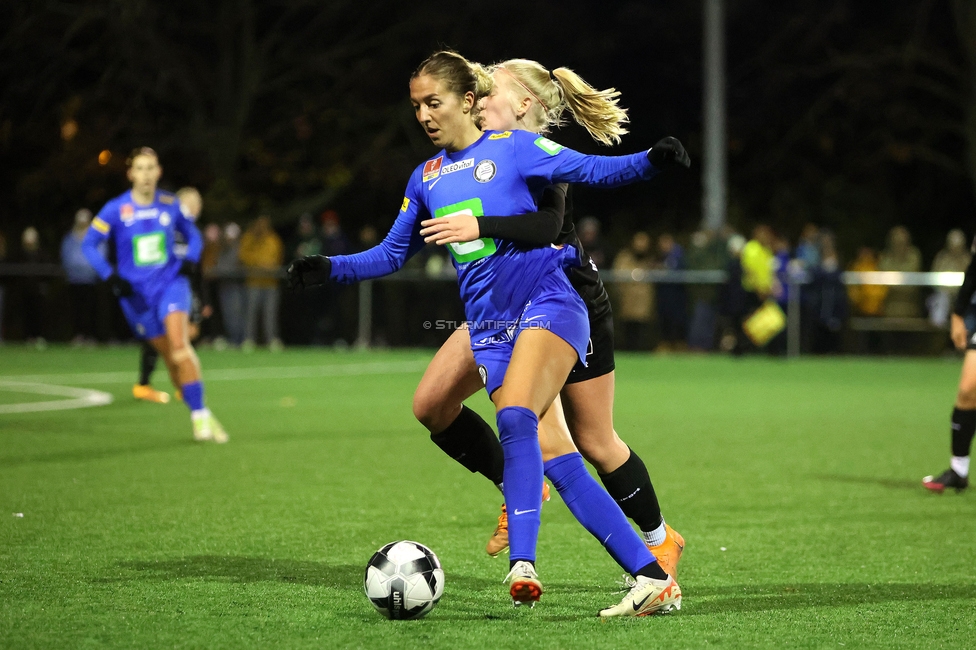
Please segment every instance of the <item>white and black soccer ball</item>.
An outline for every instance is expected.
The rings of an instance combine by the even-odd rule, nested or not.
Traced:
[[[420,619],[433,609],[443,594],[444,574],[439,561],[433,551],[421,544],[411,541],[397,541],[385,545],[374,554],[367,564],[364,581],[364,588],[366,595],[377,611],[392,620]]]

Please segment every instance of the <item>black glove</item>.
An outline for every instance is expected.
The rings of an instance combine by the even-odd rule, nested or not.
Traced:
[[[685,168],[689,168],[691,163],[690,158],[680,141],[676,138],[668,136],[656,143],[648,153],[648,157],[651,163],[657,168],[663,170],[671,166],[681,166]]]
[[[114,296],[117,297],[125,297],[133,295],[134,291],[131,283],[115,273],[113,273],[108,279],[107,281]]]
[[[193,278],[196,273],[197,269],[197,263],[184,259],[181,264],[179,271],[179,274],[189,278]]]
[[[327,283],[330,279],[332,263],[328,257],[319,255],[313,255],[300,258],[292,262],[287,269],[287,282],[290,290],[298,290]]]

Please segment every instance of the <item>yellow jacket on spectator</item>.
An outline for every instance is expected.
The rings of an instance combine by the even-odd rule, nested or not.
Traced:
[[[247,273],[246,285],[250,287],[272,288],[277,286],[278,280],[274,275],[280,268],[283,262],[283,242],[270,226],[270,221],[265,217],[261,217],[254,222],[241,237],[239,253],[239,258],[246,271],[261,271],[257,273]]]
[[[774,285],[773,252],[755,239],[749,241],[742,250],[740,259],[743,273],[742,280],[742,287],[748,291],[764,296],[771,294]]]

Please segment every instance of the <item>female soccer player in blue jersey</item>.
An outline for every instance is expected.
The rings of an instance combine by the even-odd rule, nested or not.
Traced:
[[[605,486],[627,516],[639,524],[645,541],[666,572],[675,577],[685,540],[665,522],[644,462],[617,435],[613,426],[614,362],[612,313],[609,298],[595,265],[584,252],[575,231],[566,186],[549,187],[542,201],[551,201],[544,210],[511,217],[473,217],[465,215],[425,221],[421,233],[429,244],[465,243],[488,235],[536,245],[571,244],[583,254],[583,265],[568,270],[571,282],[587,306],[590,324],[590,343],[586,365],[577,362],[560,394],[573,438],[585,457],[596,467]],[[601,144],[618,144],[628,115],[617,104],[618,93],[612,89],[599,92],[566,67],[550,72],[535,61],[516,59],[493,66],[494,86],[482,112],[484,130],[503,131],[523,129],[541,133],[560,123],[566,109]],[[435,443],[473,472],[480,472],[497,482],[501,480],[501,450],[493,431],[478,414],[461,404],[478,389],[478,372],[465,330],[457,330],[434,356],[413,398],[415,415],[430,430]],[[690,162],[676,138],[665,138],[652,149],[657,167],[686,166]],[[498,525],[485,550],[495,556],[508,547],[507,510],[504,504]],[[561,426],[555,407],[543,418],[542,425],[555,434]],[[564,439],[550,454],[566,449]],[[549,438],[558,443],[563,437],[555,435]]]
[[[548,410],[577,360],[585,360],[589,331],[585,305],[570,284],[564,270],[580,261],[573,247],[525,247],[508,241],[485,238],[463,245],[451,244],[472,347],[482,380],[495,406],[504,457],[503,490],[510,514],[510,592],[515,603],[535,603],[543,591],[534,566],[543,484],[543,462],[538,440],[538,418]],[[412,176],[397,220],[383,244],[358,255],[302,258],[289,267],[289,283],[296,288],[332,280],[346,282],[391,274],[424,245],[420,221],[456,215],[518,214],[534,210],[542,188],[557,182],[579,182],[610,187],[652,177],[657,171],[645,153],[616,157],[585,156],[527,131],[481,133],[475,120],[479,102],[491,85],[489,76],[455,53],[441,51],[424,62],[410,80],[410,94],[418,120],[441,152],[416,169]],[[609,496],[598,488],[563,496],[578,518],[577,506],[584,506],[592,517],[583,523],[593,532],[610,531],[600,538],[617,561],[642,582],[638,600],[633,589],[621,605],[600,612],[604,615],[630,613],[644,614],[680,607],[680,589],[657,563]],[[553,482],[582,487],[590,476],[567,467],[566,475]]]
[[[228,437],[222,426],[206,407],[199,361],[189,340],[188,314],[191,308],[191,290],[187,276],[192,273],[202,251],[202,239],[198,230],[183,214],[176,195],[156,189],[162,171],[157,154],[151,148],[143,147],[134,151],[128,160],[128,177],[132,184],[132,189],[109,201],[93,220],[82,245],[85,255],[102,279],[109,282],[126,318],[137,338],[149,341],[162,355],[176,387],[190,410],[194,440],[227,443]],[[113,268],[97,249],[104,240],[110,240],[116,251],[117,265]],[[187,250],[184,259],[174,255],[174,234],[180,232],[186,240]]]

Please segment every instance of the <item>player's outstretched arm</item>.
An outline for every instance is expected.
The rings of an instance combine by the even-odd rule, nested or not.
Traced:
[[[541,178],[551,184],[563,182],[610,188],[626,185],[642,180],[649,180],[666,169],[672,167],[690,165],[690,159],[680,142],[675,138],[664,138],[648,151],[620,156],[608,156],[586,155],[564,147],[546,138],[520,130],[512,139],[518,168],[524,178]]]

